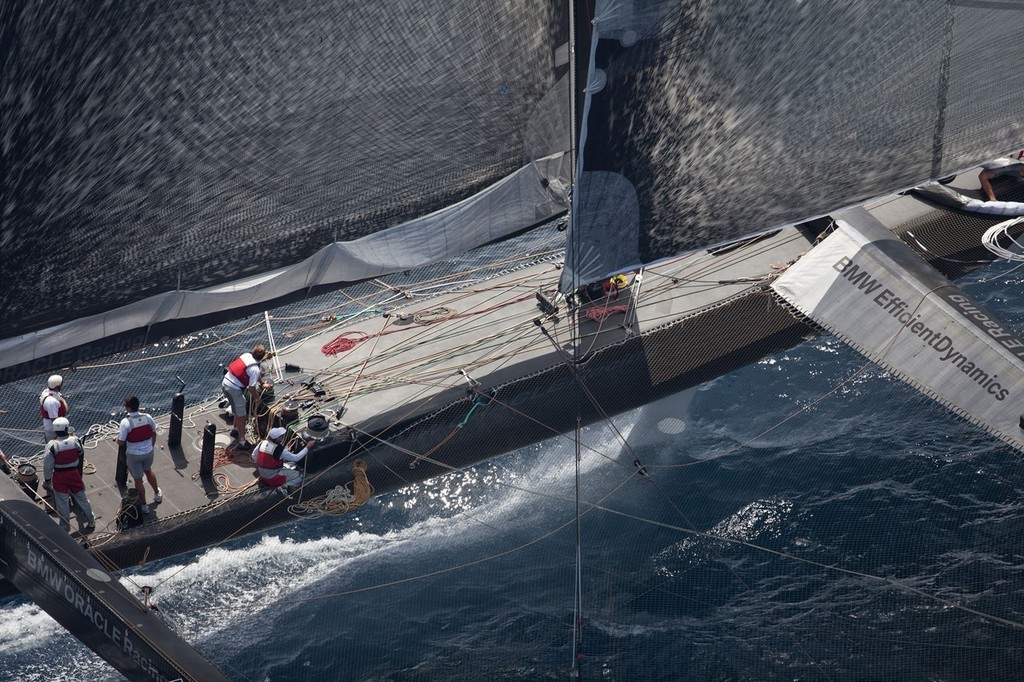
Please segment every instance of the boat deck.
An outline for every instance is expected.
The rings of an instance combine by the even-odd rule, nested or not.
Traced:
[[[614,297],[583,304],[577,308],[579,347],[575,352],[564,299],[557,313],[544,312],[537,294],[555,302],[560,260],[533,263],[487,281],[449,290],[430,299],[409,299],[409,304],[341,320],[294,341],[278,339],[277,360],[264,363],[266,377],[274,381],[269,413],[265,421],[251,420],[249,439],[255,442],[273,419],[289,424],[292,430],[319,441],[333,439],[334,447],[315,449],[306,461],[309,470],[343,458],[352,448],[337,445],[358,437],[386,432],[397,424],[415,422],[471,395],[484,395],[490,388],[566,363],[569,357],[607,347],[715,307],[762,285],[809,247],[808,237],[801,230],[790,228],[713,253],[700,252],[646,269],[640,282],[630,273],[631,287]],[[253,495],[257,480],[247,452],[232,449],[229,418],[218,395],[206,401],[185,409],[180,446],[167,446],[168,418],[161,419],[153,470],[163,491],[163,501],[154,504],[148,484],[146,493],[151,509],[139,527],[119,530],[117,521],[124,489],[115,482],[116,443],[113,424],[87,438],[87,490],[98,524],[87,544],[103,552],[146,530],[125,555],[111,560],[122,566],[210,544],[211,536],[185,537],[194,514],[242,497],[264,499]],[[216,463],[212,480],[199,476],[204,427],[209,423],[216,427]],[[418,455],[399,448],[394,460],[377,462],[390,470],[416,466]],[[160,549],[160,534],[178,534],[172,550]],[[387,489],[371,465],[367,477],[377,490]],[[259,526],[221,529],[219,540]],[[324,420],[313,425],[309,420],[319,414]]]

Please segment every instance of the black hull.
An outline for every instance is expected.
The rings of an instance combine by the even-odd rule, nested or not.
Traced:
[[[8,583],[31,598],[72,634],[131,680],[164,680],[181,679],[202,681],[227,679],[217,668],[203,658],[173,631],[153,612],[135,599],[64,531],[54,524],[42,510],[26,498],[17,484],[5,476],[0,476],[0,555],[3,563],[3,574]]]
[[[480,386],[484,393],[465,397],[430,415],[404,420],[393,419],[394,428],[352,439],[337,437],[318,447],[308,466],[302,497],[307,500],[353,480],[348,464],[358,458],[368,462],[367,476],[376,493],[383,493],[475,464],[553,436],[552,427],[563,432],[572,431],[579,417],[585,425],[603,419],[593,402],[574,402],[577,381],[568,362],[499,386]],[[701,383],[796,344],[815,332],[793,316],[770,294],[762,290],[667,327],[601,350],[575,368],[601,408],[610,415],[620,413]],[[241,495],[117,534],[98,547],[105,559],[122,568],[195,550],[296,520],[287,509],[299,496],[286,497],[254,487]],[[490,404],[474,405],[479,395],[492,396]],[[687,352],[695,347],[716,349],[712,354]],[[431,455],[410,468],[415,453]],[[733,340],[728,347],[717,342],[723,337]],[[759,319],[756,327],[747,323],[751,318]]]
[[[819,334],[819,330],[790,310],[764,285],[653,329],[597,348],[575,364],[550,352],[548,360],[509,378],[479,378],[483,383],[473,393],[465,387],[447,389],[433,407],[410,412],[408,407],[387,407],[373,419],[368,433],[360,432],[351,437],[332,432],[308,460],[304,489],[288,498],[254,486],[238,494],[219,495],[207,484],[210,501],[125,531],[98,535],[90,551],[122,569],[212,546],[296,520],[288,508],[296,501],[311,499],[354,480],[349,465],[358,458],[368,462],[367,477],[376,493],[384,493],[487,460],[596,421],[691,388]],[[960,276],[993,259],[979,244],[980,234],[998,219],[930,210],[893,228],[935,266],[950,277]],[[800,229],[807,247],[830,222],[823,218]],[[182,454],[180,449],[173,456],[182,463],[178,470],[195,464],[195,452]],[[202,417],[216,424],[223,415],[212,407]],[[0,582],[0,595],[15,592],[10,582]]]

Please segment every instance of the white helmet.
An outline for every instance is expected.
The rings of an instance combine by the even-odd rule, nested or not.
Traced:
[[[55,432],[65,432],[69,430],[69,420],[63,417],[59,417],[52,420],[53,428]]]
[[[57,389],[62,385],[63,381],[62,376],[58,375],[51,375],[48,379],[47,384],[49,389]]]

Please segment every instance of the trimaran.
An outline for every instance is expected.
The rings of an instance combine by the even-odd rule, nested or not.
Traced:
[[[273,388],[248,434],[257,441],[276,423],[318,446],[302,465],[306,482],[288,497],[256,484],[247,454],[235,448],[217,397],[167,415],[156,468],[166,500],[139,520],[122,503],[125,480],[100,463],[86,479],[101,526],[78,545],[51,522],[30,478],[39,450],[5,442],[11,478],[3,478],[4,587],[24,591],[129,677],[212,679],[219,673],[111,579],[111,572],[202,548],[309,515],[352,510],[378,494],[460,469],[689,388],[824,331],[835,335],[907,383],[1017,449],[1024,445],[1017,397],[1024,388],[1024,340],[950,281],[996,257],[981,242],[1015,205],[980,201],[976,167],[1017,144],[1021,74],[998,41],[1024,25],[1024,10],[1006,2],[850,3],[824,9],[809,3],[599,3],[512,3],[508,8],[452,2],[422,22],[392,22],[402,9],[310,2],[296,12],[146,6],[106,9],[112,16],[84,17],[74,4],[4,7],[3,36],[13,39],[5,109],[5,294],[3,372],[8,382],[57,370],[84,384],[101,357],[329,289],[437,262],[534,227],[566,236],[565,247],[476,269],[470,276],[388,286],[308,328],[275,319],[239,338],[274,341]],[[92,463],[116,461],[109,425],[89,430]],[[71,263],[41,245],[56,240],[85,257]],[[1002,256],[1017,226],[987,237]],[[995,184],[1004,199],[1021,194],[1009,175]],[[393,60],[378,64],[365,51],[386,44]],[[324,28],[365,37],[344,45]],[[631,457],[632,476],[649,476],[643,461]],[[154,65],[170,61],[172,74],[158,81]],[[55,29],[57,37],[41,49],[33,39]],[[121,54],[132,68],[115,78]],[[216,40],[233,48],[211,57]]]

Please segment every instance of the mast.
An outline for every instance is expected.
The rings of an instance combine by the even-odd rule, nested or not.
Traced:
[[[585,90],[578,87],[577,82],[587,83],[590,58],[582,62],[578,58],[578,35],[589,36],[585,17],[578,12],[581,3],[586,8],[588,4],[587,0],[578,3],[573,0],[569,0],[569,41],[570,63],[569,83],[570,135],[570,185],[569,190],[570,202],[567,250],[571,249],[579,253],[579,231],[574,228],[574,221],[577,215],[576,176],[583,166],[577,162],[577,152],[581,147],[578,143],[578,131],[582,128],[577,115],[585,109],[577,99],[585,97]],[[576,543],[572,626],[573,632],[571,674],[575,679],[582,679],[581,663],[582,659],[582,536],[580,524],[580,492],[581,422],[580,393],[575,391],[577,425],[574,434],[575,485],[576,503]],[[571,334],[574,366],[578,361],[580,353],[579,332],[575,311],[570,310],[567,314]],[[589,38],[584,53],[589,57]]]
[[[940,66],[937,101],[936,106],[936,118],[932,148],[932,158],[931,177],[936,178],[942,176],[943,142],[948,104],[948,100],[952,45],[955,16],[952,0],[947,0],[943,28],[943,56]]]
[[[576,19],[575,10],[576,4],[573,0],[569,0],[568,10],[569,14],[569,61],[570,67],[568,77],[569,90],[570,136],[569,144],[570,184],[570,197],[575,183],[577,139],[577,107],[576,102],[577,90],[576,86],[577,76],[576,37]],[[570,209],[569,218],[570,225],[573,219],[573,214]]]

